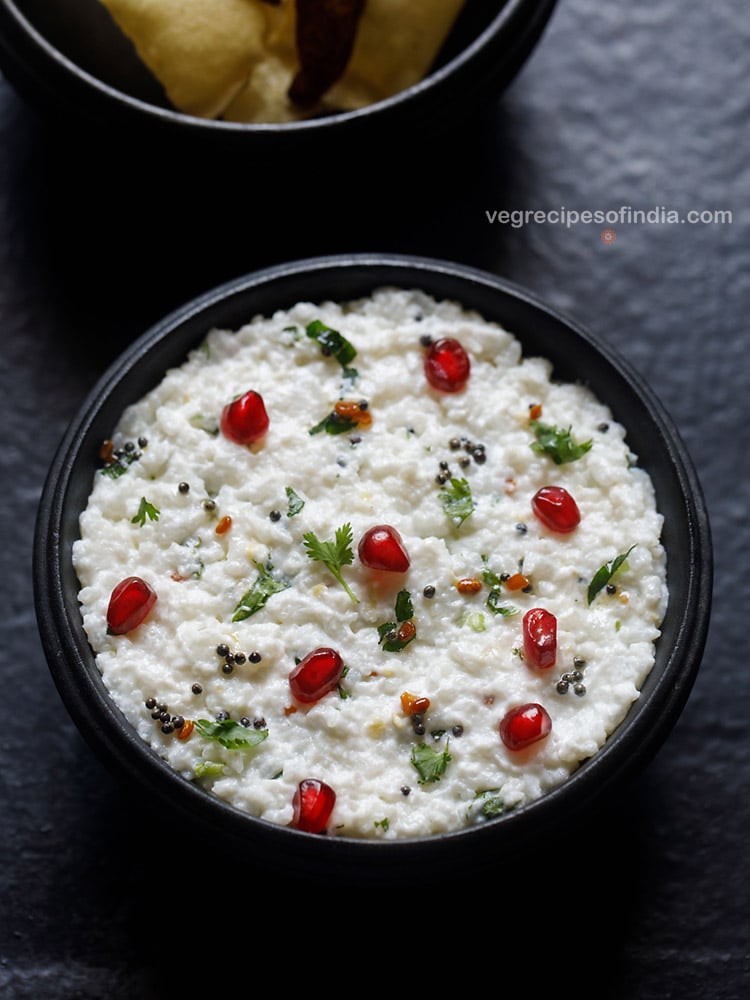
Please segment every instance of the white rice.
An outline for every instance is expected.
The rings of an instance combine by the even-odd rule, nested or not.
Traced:
[[[667,596],[665,560],[652,485],[606,406],[581,385],[554,383],[548,361],[523,355],[512,334],[451,302],[437,302],[419,291],[384,289],[354,304],[302,303],[233,331],[216,330],[152,391],[125,412],[111,437],[117,446],[146,437],[139,456],[118,479],[97,472],[74,551],[84,626],[108,691],[137,732],[180,773],[238,808],[277,824],[290,824],[295,788],[303,778],[320,778],[337,792],[328,835],[389,839],[431,835],[484,820],[483,806],[507,811],[556,787],[601,746],[628,711],[651,667]],[[268,737],[252,750],[228,749],[194,731],[188,740],[163,731],[145,704],[150,697],[187,720],[215,720],[219,712],[267,729]],[[296,660],[320,645],[338,649],[347,667],[341,687],[309,706],[294,703],[288,679]],[[463,393],[439,393],[429,387],[423,374],[424,336],[457,338],[472,358],[471,377]],[[159,599],[144,623],[126,635],[108,635],[106,617],[110,594],[120,579],[140,575],[154,587]],[[264,440],[246,448],[215,432],[224,404],[251,387],[262,395],[271,420]],[[368,527],[384,523],[397,527],[412,561],[407,574],[375,575],[357,560],[357,541]],[[558,618],[558,652],[555,668],[535,671],[521,656],[523,612],[542,605]],[[553,721],[549,736],[520,753],[505,749],[497,730],[508,708],[530,702],[543,704]],[[328,541],[345,522],[352,527],[354,560],[342,573],[360,602],[355,604],[322,563],[308,557],[302,536],[309,531]],[[581,524],[569,535],[551,532],[532,514],[530,499],[541,486],[564,485],[581,509]],[[532,449],[531,405],[541,406],[541,420],[593,445],[583,456],[562,466]],[[455,582],[488,570],[498,577],[522,570],[532,592],[502,590],[502,603],[518,611],[510,617],[488,608],[491,584],[474,594],[460,594]],[[309,434],[340,397],[368,400],[372,426],[343,435]],[[379,643],[378,626],[393,620],[396,594],[405,588],[412,598],[417,637],[401,652],[386,652]],[[459,527],[446,516],[436,479],[442,460],[470,486],[475,509]],[[313,319],[340,331],[356,348],[357,380],[345,379],[341,365],[304,332]],[[231,621],[239,602],[265,564],[290,584],[244,621]],[[424,742],[450,759],[439,780],[424,782],[411,761],[412,749]],[[626,561],[589,606],[586,588],[599,567],[631,549]],[[404,691],[430,700],[421,736],[401,706]],[[578,657],[585,694],[556,690],[562,674],[573,671]],[[226,674],[216,650],[221,643],[249,658]],[[485,444],[483,465],[449,443],[462,438]],[[158,520],[133,521],[142,498],[159,510]],[[304,501],[303,509],[289,517],[287,487]],[[233,520],[226,534],[214,530],[226,514]]]

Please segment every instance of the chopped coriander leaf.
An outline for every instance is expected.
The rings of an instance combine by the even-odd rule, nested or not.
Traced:
[[[188,421],[192,427],[199,429],[212,436],[218,436],[220,429],[218,419],[214,416],[209,416],[199,413],[191,416]]]
[[[288,501],[287,518],[291,518],[301,512],[305,505],[305,500],[298,495],[293,488],[286,486],[285,491]]]
[[[395,606],[396,621],[385,623],[377,627],[378,635],[378,640],[384,651],[391,652],[401,652],[416,636],[416,627],[412,620],[414,612],[410,592],[403,588],[397,595]]]
[[[506,812],[509,808],[505,804],[499,793],[500,789],[489,789],[477,793],[472,804],[472,809],[476,807],[481,817],[485,819],[492,819]]]
[[[539,454],[548,454],[556,464],[565,464],[577,460],[590,450],[593,444],[592,440],[580,443],[574,440],[571,433],[571,428],[564,429],[535,420],[529,423],[537,439],[531,445],[532,450]]]
[[[145,523],[147,518],[152,521],[158,521],[160,514],[160,510],[149,502],[145,497],[141,497],[138,511],[131,519],[131,523],[138,524],[142,527]]]
[[[413,747],[411,753],[411,764],[417,771],[419,775],[418,784],[432,783],[440,780],[452,758],[447,746],[443,751],[435,749],[431,744],[421,743]]]
[[[283,578],[277,578],[272,575],[272,568],[271,564],[264,565],[257,563],[258,575],[254,583],[242,598],[235,608],[232,619],[233,622],[245,620],[266,605],[269,597],[290,587],[290,582]]]
[[[300,339],[300,330],[296,325],[292,324],[282,328],[282,333],[290,335],[285,340],[288,345],[290,346]]]
[[[303,542],[309,558],[323,563],[342,587],[354,603],[359,603],[359,600],[344,580],[341,570],[343,566],[352,564],[354,558],[352,548],[353,535],[351,525],[347,523],[336,529],[334,540],[321,542],[312,530],[303,535]]]
[[[494,614],[509,617],[519,613],[519,608],[504,603],[502,593],[503,581],[500,576],[490,569],[488,557],[484,554],[481,556],[483,564],[483,571],[482,576],[485,583],[491,588],[486,603],[487,608]]]
[[[116,460],[109,462],[100,469],[101,474],[113,479],[117,479],[124,474],[132,463],[138,460],[138,456],[136,452],[123,452]]]
[[[395,605],[396,618],[398,622],[404,622],[413,618],[414,614],[413,605],[410,592],[403,588],[397,595]]]
[[[314,320],[306,326],[306,335],[318,343],[324,356],[334,356],[343,369],[345,378],[355,378],[357,374],[355,369],[348,367],[356,355],[356,350],[350,342],[337,331],[329,327],[320,320]]]
[[[484,554],[482,554],[483,571],[482,576],[485,583],[492,588],[500,588],[502,585],[502,580],[495,572],[490,569],[488,557]]]
[[[503,599],[500,590],[493,588],[490,592],[487,599],[486,606],[493,614],[509,617],[519,613],[519,609],[515,606],[503,603]]]
[[[451,478],[448,484],[440,491],[439,496],[446,515],[456,527],[462,524],[472,513],[474,509],[474,504],[469,483],[465,478]]]
[[[621,569],[635,545],[632,545],[628,550],[601,566],[594,575],[587,589],[587,604],[590,605],[598,594],[610,581],[612,577],[617,571]]]
[[[231,750],[243,750],[255,748],[268,737],[268,730],[249,728],[231,720],[212,721],[203,719],[195,720],[195,725],[202,737],[218,742],[222,746]]]

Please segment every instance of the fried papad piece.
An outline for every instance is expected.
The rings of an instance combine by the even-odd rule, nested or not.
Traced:
[[[267,50],[266,39],[282,12],[282,7],[259,0],[102,0],[119,28],[132,41],[140,58],[163,86],[167,96],[176,109],[187,114],[209,118],[218,117],[245,85],[253,70],[264,57]]]
[[[239,122],[285,122],[335,111],[352,110],[377,102],[419,82],[428,72],[466,0],[188,0],[101,0],[122,32],[130,39],[142,61],[162,86],[173,107],[188,115]]]

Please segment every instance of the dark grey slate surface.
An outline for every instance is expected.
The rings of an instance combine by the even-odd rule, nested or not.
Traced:
[[[750,21],[745,0],[700,4],[562,0],[541,43],[510,89],[467,125],[466,136],[432,146],[354,151],[351,162],[327,165],[339,182],[322,188],[310,163],[294,164],[259,187],[248,182],[246,165],[224,162],[166,163],[141,151],[108,148],[47,123],[0,79],[0,366],[2,575],[0,752],[0,996],[12,998],[148,998],[169,995],[200,971],[223,988],[235,972],[249,988],[273,994],[280,981],[304,983],[312,962],[322,984],[433,991],[452,980],[461,989],[505,991],[515,969],[537,981],[546,973],[580,994],[632,1000],[740,1000],[750,994],[750,877],[748,850],[750,767],[748,634],[750,523],[749,446],[750,176],[749,156]],[[268,883],[260,870],[212,855],[162,815],[142,815],[94,758],[65,714],[44,663],[34,618],[30,564],[35,509],[46,469],[67,423],[101,371],[126,343],[183,300],[256,266],[312,253],[353,250],[409,250],[476,264],[517,281],[584,322],[645,374],[677,422],[701,476],[712,522],[716,557],[714,614],[703,666],[679,724],[649,767],[578,830],[523,871],[498,869],[477,885],[427,884],[418,873],[399,891],[327,894],[310,886]],[[555,209],[729,211],[732,220],[714,224],[610,222],[615,242],[603,243],[600,224],[493,225],[485,214],[496,209]],[[378,166],[363,178],[358,156]],[[342,955],[363,975],[353,980]]]

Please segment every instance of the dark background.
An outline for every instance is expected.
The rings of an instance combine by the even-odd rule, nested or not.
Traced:
[[[524,994],[538,996],[543,976],[584,996],[641,1000],[741,1000],[750,994],[748,652],[748,443],[750,264],[749,168],[750,20],[745,0],[690,5],[677,0],[561,0],[540,44],[508,90],[490,101],[460,136],[359,150],[319,164],[291,161],[279,172],[229,157],[166,159],[149,148],[112,145],[42,118],[0,77],[0,414],[2,418],[0,707],[0,996],[12,998],[147,998],[186,993],[201,974],[215,991],[276,993],[277,988],[446,990],[518,991],[508,982],[521,973]],[[479,880],[437,882],[417,871],[401,887],[342,890],[268,877],[261,866],[214,852],[157,810],[140,810],[92,754],[66,715],[45,664],[35,621],[30,563],[35,512],[45,474],[64,429],[101,372],[126,344],[182,301],[255,267],[317,252],[410,251],[474,264],[524,285],[587,326],[644,374],[676,420],[701,477],[712,523],[716,571],[712,627],[701,671],[680,721],[649,766],[583,822],[519,867],[502,859]],[[485,214],[496,209],[558,209],[731,212],[731,221],[706,225],[611,222],[616,240],[603,243],[600,225],[492,225]]]

